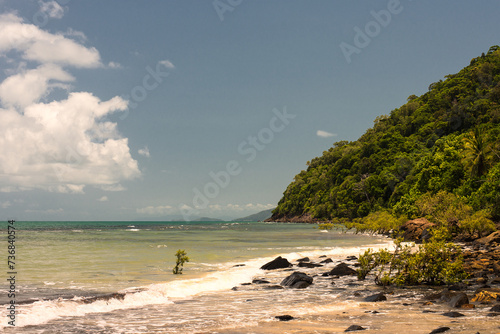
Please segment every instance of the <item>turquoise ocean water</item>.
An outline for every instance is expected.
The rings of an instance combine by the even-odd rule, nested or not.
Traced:
[[[278,299],[262,298],[267,292],[256,289],[237,292],[232,288],[260,276],[272,279],[275,274],[265,273],[258,268],[280,254],[292,261],[301,257],[326,255],[337,261],[351,254],[357,255],[363,249],[389,244],[388,240],[380,237],[321,231],[308,224],[211,222],[21,222],[16,223],[16,327],[9,326],[6,307],[10,300],[5,292],[0,296],[2,306],[0,329],[5,332],[38,333],[185,333],[205,331],[217,332],[217,328],[237,327],[239,316],[245,317],[245,321],[262,321],[270,317],[272,312],[277,312],[295,303],[286,290],[273,295]],[[184,265],[184,275],[172,275],[172,269],[175,264],[175,252],[179,249],[185,250],[191,260]],[[7,221],[0,229],[7,259]],[[1,289],[6,292],[8,286],[6,280],[2,280]],[[322,296],[308,296],[316,299]]]

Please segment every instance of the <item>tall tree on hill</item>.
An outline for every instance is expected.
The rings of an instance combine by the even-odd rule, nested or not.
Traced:
[[[486,137],[482,128],[481,127],[477,127],[464,138],[465,160],[466,164],[470,169],[472,176],[476,177],[480,177],[484,175],[487,171],[490,164],[489,158],[491,151],[491,146]]]

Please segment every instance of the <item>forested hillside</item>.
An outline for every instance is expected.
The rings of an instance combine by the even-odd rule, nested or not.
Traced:
[[[273,214],[272,220],[288,220],[302,217],[323,220],[329,220],[341,218],[356,219],[377,212],[386,212],[395,217],[412,218],[432,213],[436,216],[454,207],[457,217],[442,218],[456,223],[473,216],[477,219],[500,219],[500,51],[498,46],[492,46],[487,53],[471,60],[470,65],[458,72],[430,85],[429,91],[421,96],[410,95],[407,103],[385,115],[376,118],[373,126],[355,142],[339,141],[321,156],[311,160],[306,171],[301,171],[288,187]]]

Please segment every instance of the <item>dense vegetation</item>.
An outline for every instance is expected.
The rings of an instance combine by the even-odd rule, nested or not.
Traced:
[[[320,220],[356,224],[378,220],[387,224],[388,231],[404,219],[425,216],[440,226],[447,226],[452,233],[456,229],[479,235],[495,228],[492,220],[500,220],[500,92],[500,50],[498,46],[492,46],[487,53],[471,60],[470,64],[459,72],[429,86],[429,91],[421,96],[410,95],[406,104],[386,115],[377,117],[372,128],[368,129],[356,142],[340,141],[322,155],[309,162],[307,170],[299,173],[288,187],[273,214],[273,220],[307,216]]]

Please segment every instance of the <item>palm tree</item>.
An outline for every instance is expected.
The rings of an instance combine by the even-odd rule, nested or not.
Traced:
[[[470,168],[471,174],[476,177],[480,177],[485,174],[488,169],[490,164],[491,146],[487,140],[485,135],[481,127],[477,127],[464,138],[465,158],[464,156],[466,165]]]

